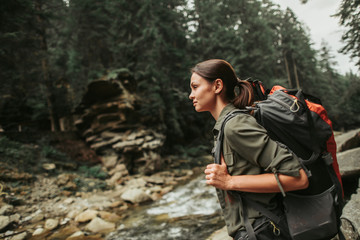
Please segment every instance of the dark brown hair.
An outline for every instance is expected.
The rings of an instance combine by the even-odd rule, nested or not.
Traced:
[[[253,104],[254,98],[253,90],[251,85],[249,82],[241,80],[237,77],[233,68],[230,63],[224,60],[218,59],[212,59],[210,60],[204,61],[197,64],[191,70],[192,73],[195,73],[210,82],[214,82],[216,79],[220,79],[223,81],[225,93],[227,100],[233,103],[235,107],[242,109]],[[238,87],[238,94],[235,93],[235,87]]]

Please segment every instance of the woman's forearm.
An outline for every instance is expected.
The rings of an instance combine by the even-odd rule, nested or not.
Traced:
[[[254,175],[250,175],[230,176],[228,180],[225,185],[225,190],[233,190],[247,192],[269,193],[274,192],[280,192],[279,186],[274,174],[272,173],[264,173],[266,174]],[[297,190],[304,189],[308,187],[308,180],[306,175],[303,169],[300,169],[300,177],[294,177],[281,174],[278,174],[279,180],[285,192],[286,191],[292,191]]]
[[[233,176],[229,175],[225,162],[224,162],[222,158],[222,164],[209,164],[205,170],[206,178],[206,183],[220,189],[227,190],[231,190],[249,192],[259,192],[265,193],[276,192],[280,192],[280,189],[275,177],[274,173],[267,173],[256,175],[239,175]],[[291,191],[303,189],[307,188],[308,184],[308,179],[304,170],[300,169],[300,177],[294,177],[286,175],[278,174],[278,177],[282,187],[283,187],[284,191]]]

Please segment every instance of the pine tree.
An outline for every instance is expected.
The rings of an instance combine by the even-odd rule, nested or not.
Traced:
[[[346,45],[340,51],[345,54],[350,53],[351,58],[357,61],[355,64],[360,68],[360,26],[360,1],[356,0],[342,0],[338,13],[334,16],[340,17],[340,24],[348,30],[343,34],[342,39]]]

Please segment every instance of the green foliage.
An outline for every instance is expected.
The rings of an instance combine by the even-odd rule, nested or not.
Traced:
[[[53,160],[68,161],[70,160],[68,156],[65,153],[61,152],[53,147],[48,145],[44,145],[41,150],[41,154],[42,158],[52,159]]]
[[[207,155],[210,147],[203,145],[200,144],[196,146],[187,145],[189,146],[179,145],[175,146],[176,149],[180,152],[182,157],[185,158],[195,158],[203,155]]]
[[[78,190],[80,191],[87,192],[91,192],[94,190],[100,189],[102,190],[106,190],[108,187],[105,181],[101,180],[96,180],[96,179],[89,181],[89,179],[76,178],[75,177],[74,182],[76,185]],[[65,187],[64,190],[67,190]]]
[[[84,174],[85,177],[93,178],[106,179],[107,177],[107,173],[102,170],[102,166],[100,165],[96,165],[94,166],[90,166],[92,167],[86,166],[80,166],[79,168],[79,172],[83,174]]]
[[[26,145],[20,143],[9,139],[5,136],[0,136],[0,151],[1,159],[6,162],[15,163],[18,161],[24,161],[31,160],[36,157],[36,152],[30,147]]]
[[[359,50],[360,46],[360,3],[358,0],[342,0],[339,10],[336,16],[340,18],[340,24],[346,28],[346,32],[343,34],[342,39],[345,43],[345,46],[341,50],[341,52],[346,53],[350,53],[352,58],[356,61],[356,65],[360,68],[360,54]]]
[[[228,60],[234,67],[241,79],[249,78],[261,80],[268,88],[277,83],[287,87],[299,87],[322,99],[337,128],[355,126],[357,121],[358,111],[359,91],[359,77],[353,74],[342,76],[334,70],[332,59],[326,46],[318,51],[313,49],[307,28],[290,9],[284,10],[269,0],[220,0],[195,0],[190,2],[182,0],[156,0],[120,1],[71,0],[68,7],[63,0],[35,1],[20,0],[3,2],[0,8],[0,75],[1,82],[0,95],[0,125],[7,131],[17,130],[18,125],[32,121],[34,125],[25,129],[38,130],[50,119],[55,128],[61,117],[71,115],[80,102],[89,82],[114,69],[126,69],[133,73],[138,85],[137,94],[143,98],[138,111],[150,126],[156,125],[166,132],[167,140],[164,150],[171,152],[174,147],[197,139],[201,142],[211,140],[211,129],[214,122],[209,115],[196,113],[188,100],[190,69],[197,62],[211,58],[222,58]],[[358,1],[342,1],[338,15],[342,24],[350,31],[343,36],[347,44],[343,51],[358,56]],[[110,72],[107,78],[113,78],[118,72]],[[56,154],[47,149],[42,154]]]

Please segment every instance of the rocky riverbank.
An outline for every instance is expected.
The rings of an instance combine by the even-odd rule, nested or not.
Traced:
[[[2,163],[0,168],[1,172],[0,231],[0,239],[13,240],[34,239],[59,240],[100,239],[105,240],[109,233],[120,230],[124,227],[122,223],[132,214],[135,209],[161,199],[163,195],[171,191],[177,186],[184,183],[201,174],[205,165],[212,161],[210,156],[204,156],[193,166],[185,164],[188,160],[176,157],[168,157],[164,162],[163,170],[149,175],[139,174],[129,174],[125,164],[110,157],[101,157],[101,164],[96,164],[82,172],[81,167],[74,171],[68,170],[73,166],[66,162],[59,163],[52,165],[47,163],[41,164],[42,170],[34,175]],[[359,145],[355,144],[359,135],[359,131],[351,132],[350,137],[337,137],[338,146],[352,146],[348,148],[342,147],[342,152],[338,152],[338,160],[345,187],[349,198],[344,210],[343,219],[343,229],[348,239],[359,239],[360,224],[359,220],[360,198],[359,182],[360,170],[359,160],[360,150]],[[213,240],[219,239],[223,240],[228,238],[225,229],[221,229],[209,238]],[[357,177],[356,183],[354,187],[354,181]]]
[[[184,169],[174,169],[170,171],[162,171],[148,176],[140,175],[130,175],[123,164],[119,164],[108,173],[110,177],[105,180],[89,177],[84,177],[75,173],[50,174],[47,172],[33,176],[29,174],[14,171],[1,172],[7,176],[7,182],[2,181],[0,208],[0,239],[14,240],[29,239],[47,239],[51,240],[60,239],[74,240],[79,239],[105,239],[107,233],[114,231],[121,226],[122,220],[127,218],[135,207],[159,200],[163,195],[173,190],[177,185],[185,183],[202,172],[202,168]],[[181,162],[181,159],[174,159],[172,161]],[[169,161],[169,165],[177,164]],[[16,182],[19,186],[11,186]],[[81,181],[82,188],[78,188]],[[204,157],[205,162],[209,160]],[[1,180],[5,179],[3,174]]]

